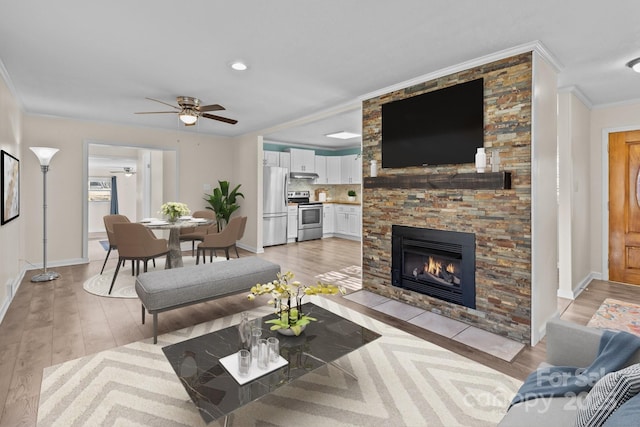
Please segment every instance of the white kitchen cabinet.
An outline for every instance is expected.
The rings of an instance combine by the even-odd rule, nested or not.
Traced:
[[[313,173],[315,170],[315,152],[312,150],[292,148],[286,149],[290,153],[290,157],[291,163],[290,172],[309,172]]]
[[[298,225],[298,206],[287,206],[288,215],[287,234],[287,238],[288,242],[293,242],[297,239]]]
[[[265,150],[264,152],[263,150],[263,165],[266,166],[274,167],[278,167],[280,166],[280,162],[279,158],[280,153],[275,151],[269,151]]]
[[[326,170],[327,184],[342,184],[341,173],[341,156],[326,156]]]
[[[343,237],[355,240],[359,240],[361,237],[361,206],[351,205],[345,205],[337,204],[335,207],[335,232],[339,237]]]
[[[323,237],[329,237],[333,235],[335,231],[335,208],[333,204],[328,204],[324,203],[323,206]]]
[[[327,157],[325,156],[315,155],[315,172],[318,176],[314,183],[317,184],[328,184],[326,169],[326,163]]]
[[[361,236],[361,214],[359,209],[354,208],[355,212],[348,213],[348,234],[360,238]]]
[[[279,152],[279,166],[285,168],[286,168],[290,171],[291,166],[290,163],[290,153],[286,152]]]
[[[339,211],[341,209],[336,209],[335,224],[335,232],[340,235],[346,236],[348,233],[348,216],[344,213]]]
[[[360,184],[362,181],[362,164],[361,155],[349,155],[341,156],[341,180],[343,184]]]

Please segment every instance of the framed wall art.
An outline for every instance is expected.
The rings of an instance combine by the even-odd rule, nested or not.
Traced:
[[[20,185],[19,160],[3,150],[1,152],[1,180],[2,202],[1,225],[3,225],[19,216],[20,204]]]

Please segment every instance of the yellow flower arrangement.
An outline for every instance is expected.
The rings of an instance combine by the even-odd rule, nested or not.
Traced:
[[[293,281],[294,275],[291,271],[284,273],[278,273],[276,280],[265,284],[257,284],[251,288],[251,292],[248,296],[248,300],[254,300],[256,296],[269,294],[273,297],[267,303],[274,306],[277,318],[264,322],[272,324],[270,330],[290,329],[296,336],[300,334],[306,325],[318,319],[305,315],[302,311],[302,298],[306,295],[316,295],[321,294],[334,295],[340,293],[345,295],[345,288],[338,286],[319,282],[315,285],[311,286],[303,285],[298,281]]]

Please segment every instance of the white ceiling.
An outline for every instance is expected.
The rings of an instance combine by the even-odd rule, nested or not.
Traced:
[[[361,96],[477,58],[538,40],[560,64],[559,87],[575,87],[592,106],[640,100],[640,74],[632,73],[624,64],[640,55],[639,0],[596,1],[586,0],[455,0],[373,0],[361,1],[329,0],[244,0],[228,1],[196,0],[151,0],[90,2],[85,0],[0,0],[0,69],[26,113],[167,129],[177,129],[224,136],[234,136],[264,130],[268,139],[299,139],[299,143],[333,147],[317,132],[348,130],[348,123],[327,123],[331,109],[344,112],[344,105],[357,105]],[[239,120],[236,126],[201,118],[196,126],[184,128],[174,114],[134,115],[139,111],[163,111],[163,105],[144,99],[149,97],[175,104],[175,96],[196,96],[206,104],[221,103],[228,111],[214,113]],[[324,121],[321,125],[286,131],[282,125],[318,114]],[[228,65],[238,59],[245,61],[250,68],[243,72],[232,71]],[[359,119],[359,111],[353,110],[350,117]]]

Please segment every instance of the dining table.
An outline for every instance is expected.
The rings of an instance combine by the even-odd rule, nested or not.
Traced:
[[[206,218],[193,218],[188,216],[179,218],[178,220],[173,222],[154,218],[145,218],[139,222],[143,224],[151,230],[169,230],[168,248],[167,261],[165,265],[165,269],[183,267],[181,244],[180,237],[180,230],[184,228],[189,228],[201,226],[207,226],[214,223],[214,221]]]

